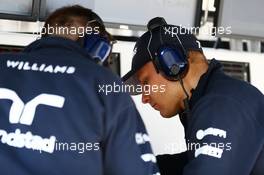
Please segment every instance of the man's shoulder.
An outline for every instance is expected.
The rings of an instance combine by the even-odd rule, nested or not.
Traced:
[[[198,116],[207,118],[208,116],[211,120],[222,121],[241,121],[241,119],[245,119],[245,121],[250,121],[257,124],[258,128],[260,125],[263,130],[264,128],[264,120],[263,116],[264,108],[263,109],[264,103],[264,98],[262,94],[255,90],[250,90],[251,86],[248,86],[249,92],[243,92],[249,94],[236,94],[237,92],[235,91],[231,94],[222,94],[212,93],[204,95],[196,104],[193,109],[193,114],[198,114]],[[239,91],[239,89],[236,90]]]
[[[16,69],[20,71],[28,71],[49,73],[56,74],[78,74],[80,80],[83,76],[87,80],[88,77],[92,78],[93,77],[111,80],[117,80],[117,76],[116,76],[108,69],[95,63],[95,62],[88,58],[78,54],[70,54],[65,53],[64,55],[59,54],[57,55],[53,53],[49,53],[43,54],[27,52],[20,52],[16,53],[4,53],[0,54],[0,63],[2,68],[12,69]]]
[[[263,95],[258,89],[248,82],[236,79],[222,73],[220,75],[220,73],[218,74],[212,78],[208,84],[207,89],[205,93],[205,99],[213,97],[222,99],[227,98],[237,101],[242,104],[247,105],[247,104],[256,102],[256,99],[260,99],[260,101],[263,101]]]

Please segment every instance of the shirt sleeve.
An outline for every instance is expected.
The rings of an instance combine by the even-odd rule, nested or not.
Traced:
[[[116,121],[113,121],[110,129],[107,136],[104,151],[104,161],[105,170],[104,174],[109,175],[160,175],[158,169],[156,165],[156,158],[153,153],[150,145],[150,141],[141,117],[136,109],[134,105],[131,105],[121,111],[116,118]]]
[[[193,110],[186,135],[189,163],[185,166],[183,174],[188,175],[246,175],[250,174],[258,154],[261,149],[260,138],[260,133],[258,133],[258,124],[254,119],[254,112],[249,109],[248,107],[233,99],[228,97],[218,96],[211,97],[206,97],[199,102]]]
[[[181,152],[183,153],[175,154],[170,154],[158,155],[157,157],[157,161],[160,172],[163,175],[181,175],[183,171],[183,169],[187,162],[187,152]]]

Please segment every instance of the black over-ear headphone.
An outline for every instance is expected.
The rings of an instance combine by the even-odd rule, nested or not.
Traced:
[[[165,31],[164,27],[168,27],[168,26],[164,18],[158,17],[156,17],[149,21],[149,22],[147,26],[150,33],[150,38],[149,40],[147,49],[156,68],[158,72],[160,71],[166,79],[171,80],[178,80],[184,77],[188,69],[188,66],[187,53],[177,33],[176,33],[175,37],[172,38],[177,40],[170,42],[172,44],[166,44],[164,43],[162,33],[164,29]],[[154,41],[159,41],[161,42],[161,46],[158,47],[158,49],[151,52],[151,48],[153,37],[160,37]],[[153,34],[153,30],[159,30],[159,34],[155,34],[155,36]],[[176,45],[176,41],[179,45],[179,46]]]
[[[102,63],[107,59],[111,52],[112,47],[110,39],[107,38],[107,36],[102,36],[102,34],[95,34],[91,33],[93,34],[85,34],[83,42],[83,47],[96,62]],[[88,21],[88,25],[92,23],[95,23],[99,24],[105,34],[107,33],[105,29],[105,27],[102,20],[101,19],[98,15],[92,12],[92,20]]]

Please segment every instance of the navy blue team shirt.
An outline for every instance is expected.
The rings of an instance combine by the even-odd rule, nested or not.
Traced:
[[[210,64],[207,72],[202,75],[195,90],[192,90],[192,96],[190,100],[190,111],[181,114],[180,118],[183,124],[185,131],[185,137],[187,145],[187,151],[178,155],[167,155],[157,156],[161,174],[174,175],[178,174],[189,175],[264,175],[264,99],[263,94],[250,84],[230,77],[224,74],[221,68],[221,64],[213,58]]]
[[[46,174],[59,175],[81,174],[98,175],[159,175],[158,170],[155,164],[156,160],[151,149],[148,136],[140,116],[128,94],[124,93],[105,93],[105,86],[115,83],[121,86],[121,81],[108,70],[95,64],[81,47],[73,41],[57,37],[47,37],[31,43],[22,53],[0,54],[0,61],[0,174],[21,175],[42,175]]]

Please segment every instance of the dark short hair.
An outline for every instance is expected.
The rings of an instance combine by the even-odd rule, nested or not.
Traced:
[[[90,9],[83,7],[79,5],[74,5],[72,6],[67,6],[60,8],[56,10],[51,14],[48,17],[45,22],[44,27],[46,30],[48,26],[53,27],[69,27],[73,26],[76,22],[76,19],[80,20],[82,26],[86,26],[87,22],[93,20],[97,21],[90,24],[91,27],[98,26],[101,34],[107,37],[111,40],[113,39],[111,35],[105,30],[105,27],[101,18],[94,12]],[[44,37],[48,35],[47,33],[42,32],[42,38],[44,35]]]

